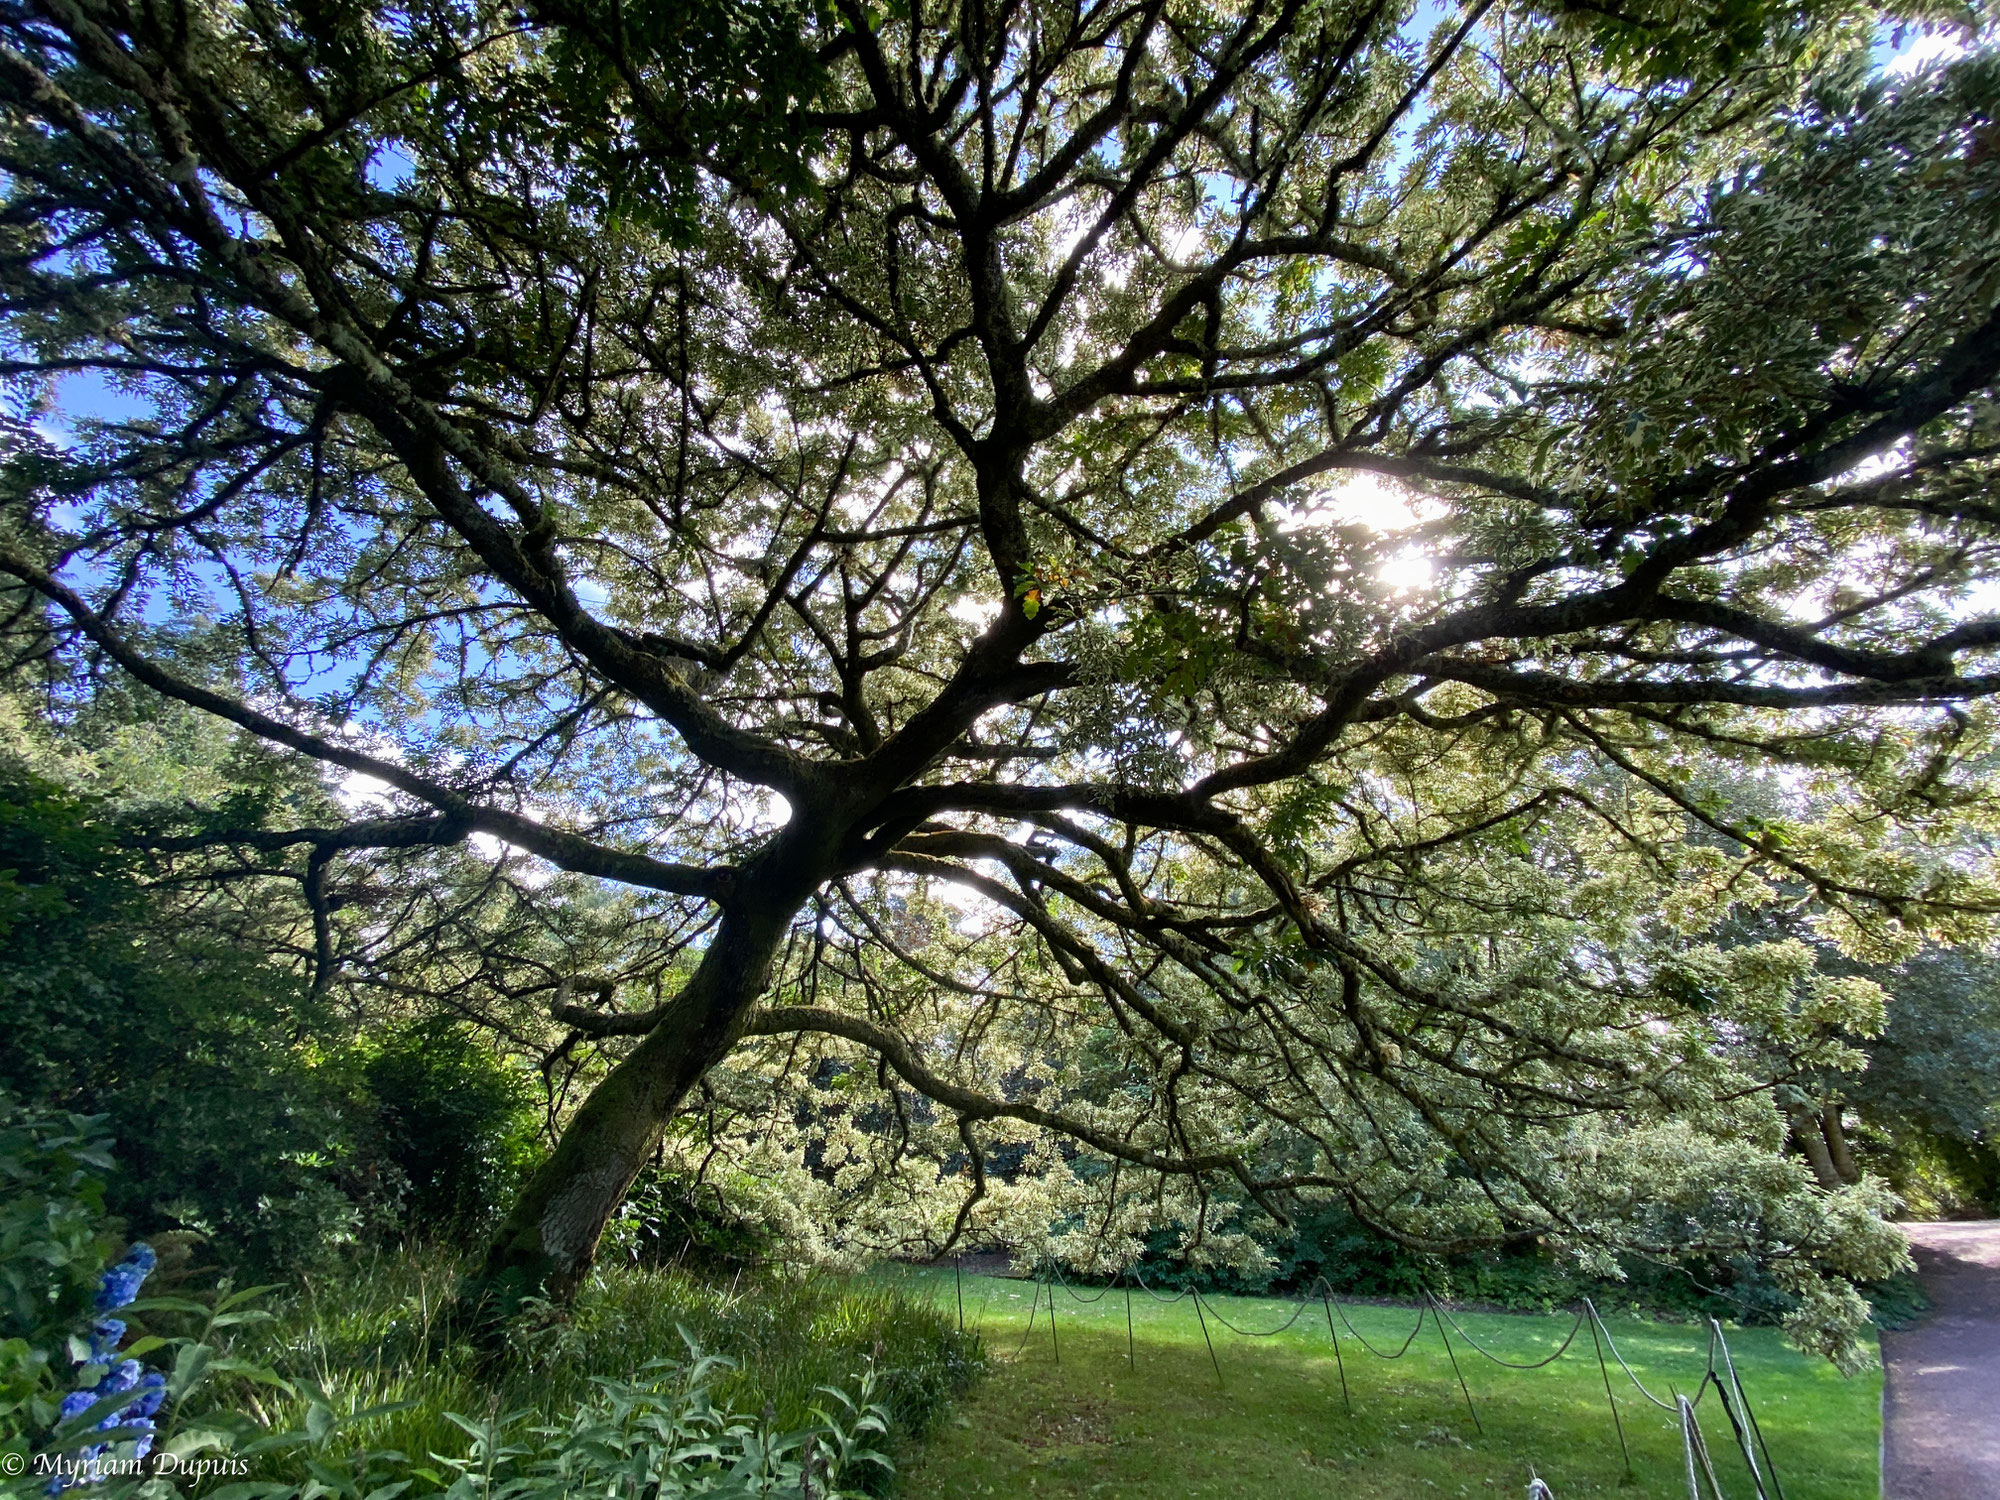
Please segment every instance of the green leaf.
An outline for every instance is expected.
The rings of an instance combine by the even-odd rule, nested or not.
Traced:
[[[180,1401],[203,1380],[214,1352],[208,1345],[190,1341],[180,1347],[168,1381],[169,1390],[174,1400]]]

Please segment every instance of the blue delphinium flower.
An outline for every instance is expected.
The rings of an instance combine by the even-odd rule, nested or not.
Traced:
[[[99,1311],[110,1311],[127,1305],[134,1300],[141,1285],[158,1264],[156,1254],[149,1245],[142,1242],[133,1245],[122,1259],[104,1272],[95,1305]]]
[[[103,1317],[93,1321],[89,1343],[88,1363],[106,1363],[112,1358],[127,1330],[126,1322],[115,1318]]]
[[[59,1409],[62,1422],[81,1417],[104,1399],[130,1392],[134,1398],[99,1419],[96,1430],[139,1429],[130,1435],[136,1459],[144,1459],[154,1446],[153,1419],[166,1398],[166,1381],[161,1372],[148,1370],[133,1358],[114,1362],[117,1348],[126,1333],[126,1324],[117,1318],[101,1317],[93,1322],[84,1365],[106,1368],[95,1384],[66,1394]],[[150,1245],[135,1243],[120,1261],[105,1270],[95,1302],[100,1313],[129,1305],[136,1297],[140,1287],[158,1264]],[[88,1482],[92,1468],[109,1451],[110,1443],[97,1443],[80,1448],[74,1455],[75,1466],[67,1473],[59,1472],[48,1482],[47,1493],[53,1496],[75,1484]]]
[[[153,1419],[163,1403],[166,1395],[166,1378],[160,1371],[145,1370],[139,1374],[131,1388],[135,1398],[130,1404],[114,1414],[106,1423],[110,1426],[145,1429],[133,1436],[135,1458],[144,1459],[151,1451],[153,1444]]]

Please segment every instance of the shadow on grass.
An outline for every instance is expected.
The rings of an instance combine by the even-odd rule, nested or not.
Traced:
[[[1317,1308],[1274,1339],[1242,1339],[1209,1320],[1220,1380],[1191,1302],[1164,1306],[1136,1293],[1129,1364],[1123,1292],[1083,1306],[1058,1290],[1055,1340],[1043,1311],[1026,1341],[1032,1284],[965,1277],[966,1327],[980,1331],[995,1367],[913,1464],[902,1489],[909,1500],[950,1500],[989,1494],[1162,1500],[1210,1496],[1341,1500],[1522,1493],[1532,1464],[1561,1500],[1587,1496],[1684,1498],[1687,1486],[1677,1425],[1637,1394],[1615,1363],[1609,1367],[1635,1471],[1627,1480],[1598,1365],[1586,1335],[1548,1369],[1521,1372],[1495,1366],[1453,1339],[1479,1421],[1476,1428],[1434,1325],[1429,1322],[1401,1361],[1369,1357],[1342,1328],[1340,1341],[1354,1413],[1348,1415],[1324,1318]],[[1729,1343],[1775,1458],[1788,1500],[1855,1500],[1878,1493],[1879,1376],[1843,1380],[1831,1367],[1786,1349],[1771,1329],[1730,1330]],[[1693,1391],[1705,1365],[1706,1329],[1613,1318],[1607,1324],[1633,1369],[1657,1392]],[[1506,1359],[1534,1360],[1554,1351],[1570,1328],[1569,1316],[1458,1315],[1469,1334]],[[1356,1328],[1378,1347],[1397,1348],[1416,1322],[1416,1308],[1347,1307]],[[1702,1409],[1727,1494],[1752,1492],[1712,1396]],[[1214,1306],[1241,1327],[1270,1328],[1291,1316],[1295,1303],[1223,1297]],[[956,1317],[956,1290],[949,1270],[904,1277],[913,1290],[925,1287]]]

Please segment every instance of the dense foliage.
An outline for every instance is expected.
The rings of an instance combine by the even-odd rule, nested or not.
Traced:
[[[358,1051],[368,1138],[363,1149],[399,1178],[396,1223],[413,1232],[485,1230],[496,1209],[510,1202],[540,1152],[538,1094],[523,1071],[496,1058],[486,1041],[463,1026],[429,1018],[392,1032],[383,1040],[361,1042]]]
[[[1843,1092],[1863,1132],[1857,1151],[1888,1178],[1918,1215],[2000,1215],[2000,966],[1978,953],[1933,950],[1920,953],[1882,980],[1893,996],[1883,1033],[1865,1045],[1868,1065],[1860,1075],[1843,1081]]]
[[[435,1018],[363,1031],[305,992],[273,929],[248,933],[223,911],[151,878],[133,842],[159,812],[82,795],[14,761],[0,760],[0,1032],[0,1091],[36,1107],[92,1116],[123,1167],[102,1181],[102,1209],[138,1232],[188,1231],[207,1239],[211,1257],[261,1271],[299,1264],[358,1238],[480,1228],[505,1204],[538,1152],[542,1110],[520,1067]],[[271,912],[279,931],[300,915],[296,902]]]
[[[317,1169],[341,1134],[338,1103],[284,1039],[302,1024],[294,976],[211,934],[172,930],[167,902],[149,898],[112,822],[72,793],[15,769],[0,777],[0,1022],[10,1040],[0,1057],[0,1088],[18,1097],[104,1117],[130,1169],[112,1179],[110,1211],[155,1228],[174,1217],[266,1262],[298,1252],[352,1219],[352,1208]]]
[[[257,1500],[392,1493],[552,1498],[640,1481],[652,1495],[851,1497],[882,1491],[895,1470],[888,1456],[922,1433],[979,1366],[978,1344],[949,1327],[942,1311],[885,1287],[778,1276],[715,1285],[668,1272],[614,1273],[599,1279],[567,1316],[518,1325],[507,1348],[488,1358],[441,1336],[455,1269],[438,1249],[354,1259],[309,1274],[296,1290],[218,1286],[175,1251],[172,1274],[144,1242],[107,1264],[126,1240],[104,1209],[106,1183],[120,1176],[98,1121],[22,1108],[0,1096],[0,1178],[8,1184],[0,1232],[0,1494],[50,1496],[82,1487],[105,1500],[214,1492],[224,1478]]]
[[[1992,824],[1994,398],[2000,370],[2000,56],[1888,78],[1869,62],[1879,25],[1943,17],[1787,0],[1652,0],[1613,14],[1534,4],[1218,3],[629,8],[28,0],[0,12],[0,316],[22,402],[0,483],[14,638],[69,712],[80,661],[108,667],[336,778],[328,801],[157,833],[182,875],[292,884],[311,913],[307,993],[441,1000],[543,1055],[567,1128],[502,1227],[486,1272],[512,1295],[571,1293],[644,1165],[763,1184],[775,1224],[803,1249],[1008,1238],[1101,1266],[1178,1223],[1198,1256],[1256,1255],[1216,1192],[1275,1222],[1330,1201],[1378,1234],[1432,1252],[1539,1239],[1603,1267],[1617,1254],[1756,1257],[1787,1286],[1801,1335],[1846,1358],[1863,1308],[1845,1283],[1899,1263],[1880,1183],[1809,1170],[1801,1124],[1884,1018],[1881,987],[1819,962],[1980,939],[2000,899],[1981,843]],[[130,404],[57,440],[31,421],[79,373]],[[1797,902],[1813,936],[1734,942],[1733,913]]]

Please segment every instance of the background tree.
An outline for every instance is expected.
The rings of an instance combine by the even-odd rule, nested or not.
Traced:
[[[2000,1213],[2000,973],[1991,957],[1976,951],[1925,949],[1892,972],[1876,976],[1892,996],[1883,1033],[1862,1045],[1869,1063],[1861,1075],[1841,1080],[1842,1087],[1821,1109],[1821,1131],[1837,1173],[1843,1146],[1849,1179],[1871,1166],[1887,1177],[1914,1210],[1923,1216]]]
[[[1650,0],[1611,15],[1501,6],[972,3],[952,10],[409,6],[387,9],[29,0],[0,11],[8,371],[30,386],[89,371],[144,404],[65,449],[24,444],[7,466],[7,571],[31,651],[58,639],[288,750],[387,789],[368,816],[259,834],[330,892],[364,853],[497,840],[562,870],[627,886],[669,950],[658,1004],[630,1003],[619,971],[564,974],[555,1014],[581,1034],[634,1038],[527,1188],[488,1262],[493,1278],[565,1292],[669,1119],[729,1061],[858,1049],[878,1060],[890,1169],[917,1185],[918,1095],[955,1139],[962,1198],[940,1238],[977,1222],[990,1140],[1021,1131],[1098,1159],[1103,1222],[1222,1177],[1260,1205],[1323,1194],[1413,1245],[1553,1235],[1570,1244],[1787,1246],[1809,1325],[1835,1330],[1856,1311],[1818,1273],[1877,1274],[1896,1258],[1867,1193],[1819,1194],[1783,1157],[1769,1080],[1732,1066],[1717,1036],[1794,1012],[1865,1022],[1874,992],[1817,978],[1794,950],[1674,957],[1723,910],[1802,881],[1831,940],[1886,953],[1920,926],[1963,937],[1993,909],[1987,875],[1935,846],[1990,812],[1980,779],[2000,624],[1970,603],[1993,568],[1992,389],[2000,368],[1995,59],[1982,53],[1902,85],[1869,76],[1876,11]],[[1704,773],[1724,761],[1780,767],[1842,800],[1827,826],[1742,814]]]
[[[192,1231],[205,1242],[200,1258],[261,1275],[318,1265],[354,1241],[489,1227],[537,1151],[547,1111],[525,1048],[435,1009],[414,1017],[399,995],[453,972],[450,943],[423,940],[405,905],[391,910],[406,946],[392,955],[346,954],[357,971],[339,986],[323,985],[314,912],[299,898],[301,877],[239,842],[262,826],[338,807],[306,763],[278,755],[216,720],[113,680],[80,703],[54,702],[53,727],[29,723],[22,694],[0,693],[0,1036],[0,1097],[34,1112],[76,1111],[115,1142],[122,1168],[106,1178],[104,1206],[133,1234]],[[485,861],[466,860],[480,878],[456,882],[457,904],[478,906],[496,871]],[[364,888],[347,893],[361,912],[379,907]],[[518,933],[487,923],[526,952]],[[238,842],[215,849],[217,827]]]

